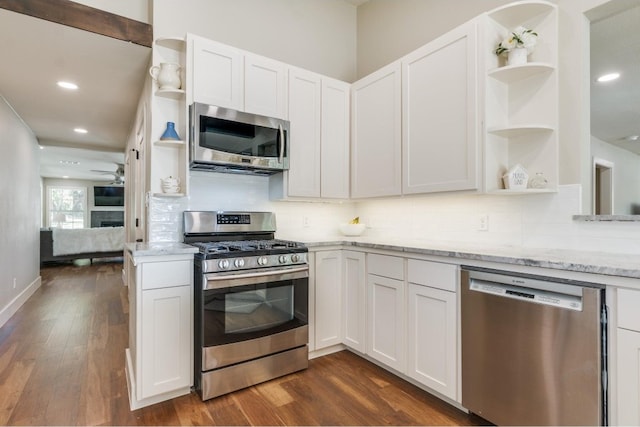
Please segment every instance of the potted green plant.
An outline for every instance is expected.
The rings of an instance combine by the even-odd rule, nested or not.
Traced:
[[[537,42],[538,34],[532,30],[521,26],[519,26],[510,33],[504,40],[499,43],[494,51],[496,55],[501,55],[506,53],[508,56],[507,65],[515,65],[522,64],[527,62],[527,56],[532,53]]]

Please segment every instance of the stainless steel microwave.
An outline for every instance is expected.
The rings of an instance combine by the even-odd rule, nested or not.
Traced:
[[[225,108],[198,103],[194,103],[189,107],[190,125],[190,142],[189,157],[190,169],[211,171],[269,175],[289,169],[289,121],[247,113]]]

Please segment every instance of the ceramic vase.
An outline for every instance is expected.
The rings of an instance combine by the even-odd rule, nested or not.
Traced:
[[[152,66],[149,71],[150,74],[154,81],[156,81],[160,90],[176,90],[181,88],[181,84],[180,71],[181,67],[177,64],[173,63],[161,63],[160,66]]]
[[[166,129],[160,138],[160,140],[173,140],[178,141],[181,139],[180,138],[175,129],[175,124],[172,122],[167,122],[167,126]]]

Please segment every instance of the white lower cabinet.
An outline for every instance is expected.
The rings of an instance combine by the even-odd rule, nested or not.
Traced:
[[[323,250],[310,252],[310,350],[315,351],[342,344],[352,350],[365,354],[381,364],[454,401],[458,401],[458,309],[459,265],[349,250]]]
[[[617,352],[617,374],[616,378],[617,390],[617,420],[616,425],[640,425],[640,313],[638,309],[640,302],[640,291],[623,289],[617,289]]]
[[[189,336],[192,300],[190,286],[173,287],[149,290],[142,292],[141,362],[140,383],[142,398],[149,397],[168,392],[190,385],[190,344],[191,340]]]
[[[314,349],[318,350],[342,343],[342,259],[340,250],[315,252],[315,267],[314,271],[315,279],[315,319],[314,326],[315,332],[314,336],[315,341]]]
[[[407,375],[438,392],[452,399],[456,399],[457,362],[456,355],[456,293],[410,283],[409,287],[408,308],[408,352]]]
[[[457,330],[458,326],[457,315],[457,290],[459,279],[459,269],[457,265],[409,259],[407,267],[409,285],[407,338],[408,344],[407,367],[407,375],[428,387],[452,399],[457,401]]]
[[[129,347],[126,352],[127,364],[127,376],[131,409],[136,409],[189,393],[192,384],[193,306],[193,255],[155,256],[133,257],[127,252],[127,261],[130,313],[130,328]]]
[[[617,379],[617,425],[640,425],[640,332],[617,328],[617,368],[618,372]]]
[[[367,332],[366,353],[371,357],[399,372],[404,372],[406,363],[405,350],[406,322],[405,301],[405,283],[403,277],[399,277],[394,273],[403,271],[403,258],[370,254],[367,261],[368,266],[367,285]],[[396,277],[385,277],[371,272],[385,272]]]
[[[366,352],[365,341],[366,309],[366,280],[365,253],[361,252],[347,251],[343,251],[342,255],[343,275],[343,314],[344,336],[343,343],[352,349],[362,353]]]

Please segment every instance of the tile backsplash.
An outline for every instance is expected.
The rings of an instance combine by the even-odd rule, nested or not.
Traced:
[[[581,189],[579,185],[561,185],[558,193],[520,196],[507,196],[448,193],[345,202],[273,201],[269,197],[268,178],[257,176],[193,172],[190,176],[190,196],[186,198],[151,197],[149,203],[149,241],[182,241],[182,210],[230,210],[275,211],[277,221],[277,237],[306,240],[339,238],[338,224],[357,216],[368,226],[364,236],[373,238],[444,243],[537,248],[570,249],[615,253],[640,254],[640,222],[589,222],[573,221],[572,216],[579,213],[581,205]]]

